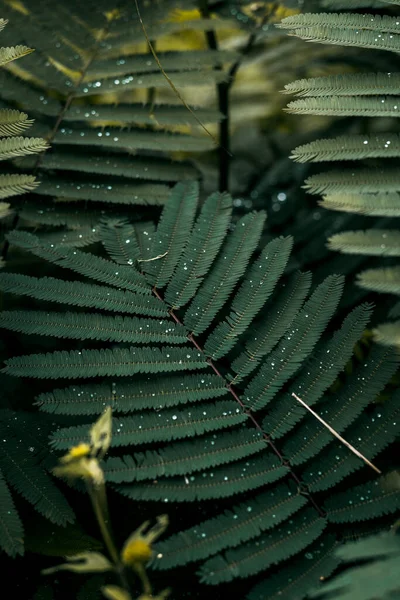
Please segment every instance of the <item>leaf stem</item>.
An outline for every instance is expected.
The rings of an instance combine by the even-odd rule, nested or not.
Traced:
[[[130,594],[130,587],[125,572],[123,564],[121,562],[118,551],[113,540],[109,524],[109,518],[106,494],[104,485],[95,485],[89,482],[87,486],[88,491],[96,518],[100,530],[106,547],[110,557],[114,564],[116,573],[118,574],[122,588]]]

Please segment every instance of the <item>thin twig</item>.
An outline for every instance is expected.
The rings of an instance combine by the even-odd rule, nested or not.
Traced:
[[[216,145],[220,145],[218,141],[213,135],[205,126],[190,107],[185,100],[168,75],[163,68],[151,41],[147,33],[147,31],[142,19],[141,14],[139,7],[138,0],[134,0],[136,10],[140,24],[142,30],[149,48],[162,74],[167,81],[173,91],[185,107],[192,115],[196,121],[202,128],[206,132],[208,136],[212,138]]]
[[[299,402],[317,419],[338,439],[347,447],[358,457],[363,460],[366,464],[379,474],[382,472],[374,465],[370,461],[348,442],[342,437],[328,424],[316,413],[300,398],[294,393],[291,395]]]
[[[160,259],[161,258],[165,257],[168,253],[168,251],[165,252],[165,253],[158,255],[152,258],[146,259],[137,259],[137,262],[149,262]]]

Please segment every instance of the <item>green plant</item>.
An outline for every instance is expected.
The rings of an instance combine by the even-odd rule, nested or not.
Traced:
[[[399,74],[386,65],[385,72],[354,73],[298,80],[285,86],[285,92],[301,96],[288,104],[287,111],[297,114],[326,115],[340,117],[382,117],[393,126],[393,131],[382,132],[385,122],[381,129],[356,135],[351,133],[330,139],[320,139],[294,149],[292,159],[301,162],[341,161],[338,168],[313,175],[306,180],[305,187],[311,194],[323,194],[320,204],[327,209],[374,217],[386,217],[386,221],[374,223],[370,229],[345,231],[329,238],[328,244],[331,249],[344,253],[367,256],[396,257],[400,255],[399,235],[394,219],[400,215],[398,207],[400,181],[395,163],[391,160],[399,157],[400,147],[395,119],[399,116]],[[285,19],[278,26],[307,41],[392,52],[399,52],[398,17],[378,14],[338,13],[299,14]],[[391,264],[363,271],[357,277],[358,286],[373,291],[400,295],[399,266]],[[400,323],[396,321],[376,328],[376,338],[381,343],[398,345]],[[400,5],[398,1],[368,2],[362,1],[340,3],[327,0],[323,5],[329,8],[381,7],[385,4]],[[343,168],[343,161],[350,161],[350,168]],[[395,308],[392,317],[398,316]]]
[[[147,531],[150,522],[145,522],[128,537],[120,553],[116,547],[111,530],[104,475],[101,462],[111,443],[112,431],[111,411],[108,407],[101,416],[91,428],[89,434],[90,444],[81,443],[71,448],[68,453],[60,459],[60,464],[54,470],[56,475],[73,479],[83,479],[86,486],[103,540],[111,561],[99,552],[76,552],[66,557],[68,562],[44,570],[42,574],[50,574],[63,570],[81,573],[97,573],[112,572],[118,578],[120,586],[106,585],[101,588],[103,595],[110,600],[132,600],[130,582],[128,577],[127,568],[132,569],[140,579],[143,587],[143,592],[138,600],[146,600],[152,598],[156,600],[162,600],[168,596],[168,589],[157,596],[152,595],[152,587],[148,578],[145,567],[152,555],[152,544],[164,531],[168,524],[168,518],[165,514],[157,518],[157,524]]]
[[[336,395],[327,391],[345,365],[370,316],[370,305],[362,305],[351,312],[332,336],[323,336],[342,293],[342,277],[332,275],[309,292],[311,279],[309,272],[282,280],[293,240],[279,237],[258,250],[265,214],[250,212],[230,229],[232,201],[228,194],[212,194],[197,215],[198,189],[194,182],[175,186],[155,231],[105,219],[100,232],[111,261],[90,253],[44,242],[28,232],[11,231],[8,241],[51,263],[92,279],[97,283],[5,273],[0,275],[0,290],[55,303],[86,308],[91,312],[29,311],[3,311],[0,324],[14,331],[83,340],[86,347],[7,359],[4,371],[12,376],[75,380],[73,385],[40,394],[36,405],[53,416],[69,415],[72,425],[53,432],[52,446],[62,450],[86,440],[88,426],[72,424],[76,417],[97,414],[109,405],[114,412],[112,453],[103,466],[107,481],[122,494],[134,500],[209,504],[207,500],[225,498],[231,508],[220,515],[217,506],[210,506],[207,519],[157,545],[156,567],[162,569],[202,561],[199,576],[204,583],[215,584],[262,573],[272,598],[271,580],[278,591],[295,567],[286,565],[273,580],[266,568],[307,550],[324,558],[335,544],[333,531],[347,530],[347,522],[366,522],[396,509],[395,500],[372,479],[359,488],[353,478],[344,497],[340,490],[341,482],[361,468],[362,462],[332,438],[331,434],[296,404],[290,393],[295,392],[309,405],[315,405],[322,417],[370,460],[392,441],[398,430],[398,392],[382,405],[371,405],[397,368],[397,357],[390,348],[376,346]],[[307,572],[307,585],[313,585],[318,563]],[[88,340],[103,341],[101,346],[87,347]],[[119,447],[127,446],[133,454],[121,455]],[[371,495],[370,503],[360,500],[363,494]]]

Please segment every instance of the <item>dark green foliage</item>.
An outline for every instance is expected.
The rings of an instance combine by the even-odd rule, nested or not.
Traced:
[[[50,430],[51,425],[46,421],[28,413],[1,410],[0,418],[1,451],[0,456],[0,490],[1,498],[0,521],[1,530],[0,545],[11,557],[24,552],[24,533],[22,524],[17,510],[12,499],[11,490],[31,504],[38,512],[52,523],[58,525],[65,526],[74,520],[74,515],[63,494],[56,486],[53,480],[47,471],[46,462],[48,463],[48,450],[46,437]]]
[[[9,234],[9,241],[49,262],[85,277],[85,282],[3,273],[0,280],[3,291],[46,301],[51,307],[42,311],[21,309],[3,312],[2,326],[22,333],[80,340],[78,349],[62,349],[13,357],[6,361],[5,372],[23,377],[76,380],[68,386],[45,391],[37,397],[37,407],[71,425],[52,430],[51,446],[62,450],[86,440],[90,422],[107,406],[113,407],[112,448],[104,466],[109,485],[130,500],[191,503],[194,516],[182,532],[174,531],[157,549],[156,568],[165,569],[196,561],[201,581],[211,585],[260,574],[266,583],[259,582],[248,598],[271,585],[271,598],[280,589],[290,597],[287,580],[300,581],[301,598],[314,583],[319,564],[325,565],[327,575],[337,562],[328,554],[346,522],[372,520],[395,510],[394,496],[377,487],[364,463],[341,444],[290,395],[295,391],[371,461],[393,440],[400,427],[394,417],[400,406],[396,393],[381,406],[371,406],[395,372],[399,360],[390,348],[375,347],[336,393],[328,390],[346,365],[370,317],[372,307],[366,303],[354,309],[333,330],[330,324],[341,296],[344,278],[332,274],[310,290],[311,274],[295,273],[285,278],[292,238],[276,238],[261,247],[260,240],[265,214],[254,211],[230,225],[232,201],[228,193],[211,195],[198,211],[197,184],[183,182],[175,188],[163,212],[158,228],[104,216],[98,233],[110,260],[20,231]],[[50,304],[84,307],[86,312],[54,312]],[[346,477],[363,468],[364,487]],[[310,570],[303,578],[297,566],[310,560]],[[376,500],[359,505],[362,494],[371,493]],[[207,515],[196,514],[199,503],[207,504]],[[212,501],[224,499],[224,509]]]
[[[285,86],[285,93],[293,93],[301,98],[289,103],[287,109],[291,113],[353,117],[386,117],[381,126],[366,124],[361,130],[366,134],[356,135],[350,129],[348,135],[317,140],[298,147],[293,151],[292,158],[300,162],[353,161],[349,170],[341,163],[337,169],[315,174],[306,179],[304,188],[313,194],[322,194],[321,205],[328,209],[370,216],[399,217],[397,202],[400,182],[397,168],[389,160],[399,157],[399,142],[395,120],[400,116],[399,73],[391,70],[388,57],[386,72],[355,73],[298,80]],[[399,16],[386,14],[334,12],[298,14],[284,19],[278,26],[289,30],[290,34],[312,42],[389,51],[398,54],[400,49]],[[371,255],[383,257],[400,255],[400,236],[395,222],[386,220],[384,229],[367,225],[367,229],[348,230],[331,236],[328,241],[329,248],[346,254]],[[400,294],[400,283],[398,269],[389,270],[379,267],[375,269],[361,272],[358,276],[358,284],[365,289],[385,291],[396,294]],[[322,5],[332,10],[372,7],[384,8],[386,3],[368,1],[336,2],[326,0]],[[397,336],[391,334],[390,327],[382,325],[375,330],[377,341],[389,345],[399,345]],[[395,1],[387,3],[400,5]],[[385,127],[390,129],[383,133]]]
[[[350,568],[335,577],[324,585],[310,597],[327,598],[335,597],[339,600],[371,600],[378,597],[384,600],[394,599],[398,597],[400,590],[398,574],[398,569],[400,558],[400,539],[396,531],[382,533],[349,543],[336,550],[336,557],[346,563]],[[361,562],[358,567],[348,563]]]

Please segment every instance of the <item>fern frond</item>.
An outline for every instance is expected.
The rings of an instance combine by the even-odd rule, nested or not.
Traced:
[[[16,157],[23,156],[46,150],[49,146],[46,141],[41,138],[12,137],[0,140],[0,160],[4,160]]]
[[[3,175],[0,175],[0,199],[2,199],[10,197],[34,190],[39,184],[34,176],[30,175],[16,174],[7,174]]]
[[[294,94],[298,96],[309,96],[316,97],[337,96],[347,97],[358,96],[376,96],[378,92],[381,96],[400,95],[400,73],[380,73],[367,73],[345,74],[327,76],[304,79],[300,79],[285,85],[283,93],[288,94]]]
[[[292,393],[296,393],[310,406],[319,401],[323,394],[333,383],[352,355],[354,346],[366,327],[371,314],[371,306],[364,304],[354,310],[347,316],[339,330],[335,332],[331,339],[317,349],[315,355],[305,366],[304,370],[296,379],[285,396],[280,398],[280,402],[270,410],[265,420],[265,425],[273,438],[278,438],[289,431],[304,415],[303,409],[299,407],[292,397]],[[291,457],[293,452],[295,461],[296,448],[291,448]],[[385,382],[386,371],[381,376]],[[299,443],[300,448],[303,443]]]
[[[347,194],[327,195],[318,203],[326,209],[364,215],[373,216],[400,217],[400,193],[393,192],[384,194],[357,194],[351,195]]]
[[[40,394],[35,403],[48,413],[90,415],[99,413],[108,405],[112,406],[113,413],[124,413],[136,410],[150,409],[157,410],[189,403],[193,403],[226,395],[228,391],[223,379],[213,374],[203,374],[200,379],[193,375],[182,375],[176,376],[172,374],[166,377],[148,378],[144,379],[136,378],[131,381],[112,382],[98,384],[76,385],[62,389],[56,389],[49,393]]]
[[[342,292],[343,278],[339,276],[330,276],[319,286],[294,320],[289,334],[283,338],[276,348],[268,357],[262,365],[259,371],[244,391],[245,403],[252,411],[259,410],[267,405],[280,388],[298,368],[317,342],[322,332],[337,306]]]
[[[346,28],[361,29],[364,31],[391,32],[395,33],[399,31],[398,18],[385,15],[381,15],[365,13],[366,14],[346,13],[299,13],[284,18],[277,26],[284,29],[289,29],[294,31],[301,30],[306,27],[328,27],[342,29]]]
[[[400,38],[398,34],[397,18],[393,17],[367,14],[362,15],[349,13],[304,13],[285,18],[276,26],[290,30],[289,34],[313,42],[365,48],[373,48],[377,50],[384,50],[398,52],[400,48]]]
[[[396,489],[388,491],[383,488],[380,481],[376,480],[360,485],[330,497],[324,504],[328,521],[335,523],[362,521],[379,517],[396,512],[399,506],[400,490]]]
[[[55,135],[52,141],[52,145],[93,146],[105,149],[147,150],[171,152],[175,151],[188,152],[200,152],[213,149],[215,143],[208,138],[187,134],[174,133],[163,131],[154,131],[137,128],[138,129],[123,130],[110,127],[102,128],[101,135],[94,129],[89,127],[85,128],[81,127],[73,129],[72,127],[63,127]],[[47,135],[51,131],[35,124],[33,128],[34,132],[40,132],[40,135]]]
[[[234,426],[244,422],[248,417],[238,408],[233,408],[231,402],[220,400],[217,404],[207,403],[187,408],[182,408],[178,411],[174,409],[155,413],[145,413],[137,414],[132,417],[121,417],[114,420],[113,428],[112,447],[129,446],[134,438],[137,444],[159,442],[198,436],[208,432],[220,430]],[[90,441],[88,434],[88,425],[80,425],[75,427],[64,428],[53,435],[51,439],[52,444],[58,449],[66,449],[83,441]]]
[[[394,374],[399,364],[398,358],[392,349],[375,347],[367,364],[356,370],[354,374],[349,377],[340,393],[317,409],[317,413],[332,427],[340,434],[350,426],[368,405],[373,403],[386,384]],[[318,452],[332,441],[332,434],[313,417],[307,415],[298,429],[283,446],[284,455],[291,457],[291,464],[295,465],[300,464],[313,457]]]
[[[369,135],[361,136],[343,136],[332,139],[320,139],[294,149],[291,156],[296,162],[318,162],[338,160],[362,160],[367,158],[384,157],[400,157],[400,137],[396,134],[388,134],[373,136]]]
[[[251,456],[265,448],[265,442],[261,433],[253,430],[240,429],[236,431],[210,435],[205,437],[198,441],[186,441],[176,444],[172,444],[157,451],[149,451],[131,456],[109,458],[105,464],[105,472],[108,480],[117,483],[132,481],[141,481],[147,479],[155,479],[161,476],[171,477],[177,475],[184,475],[232,462],[247,457]],[[196,449],[192,448],[194,442]]]
[[[27,129],[33,124],[33,120],[28,118],[27,114],[17,110],[11,109],[0,109],[0,136],[14,136],[19,135]]]
[[[391,532],[384,532],[380,534],[362,538],[355,542],[346,544],[337,549],[335,555],[346,562],[357,561],[357,566],[347,565],[347,569],[343,570],[310,596],[313,598],[317,597],[332,598],[332,592],[337,600],[372,600],[378,596],[383,600],[389,600],[399,595],[398,565],[400,554],[400,545],[398,536]]]
[[[244,460],[232,464],[214,468],[186,477],[182,481],[182,477],[158,479],[150,483],[136,482],[132,485],[118,486],[117,490],[126,497],[136,500],[171,502],[189,502],[228,497],[242,493],[244,488],[249,491],[282,479],[288,473],[288,468],[282,464],[276,457],[270,455],[268,458],[263,454],[258,457]]]
[[[0,273],[0,289],[4,292],[28,296],[39,300],[89,308],[97,308],[110,311],[147,316],[164,317],[168,314],[167,308],[155,298],[151,296],[136,294],[132,292],[105,286],[83,283],[79,281],[67,281],[47,277],[37,278],[15,273]]]
[[[233,50],[222,50],[218,51],[210,50],[192,50],[184,52],[159,52],[158,57],[165,71],[195,71],[209,67],[214,67],[226,62],[233,62],[240,56],[239,53]],[[148,53],[143,54],[139,54],[128,55],[124,59],[117,61],[113,58],[98,60],[90,67],[86,73],[86,79],[114,78],[124,75],[142,74],[153,72],[159,74],[159,68],[153,56]],[[118,85],[124,85],[121,80]]]
[[[35,454],[39,452],[35,446],[30,450],[24,434],[23,423],[18,431],[18,417],[16,417],[17,421],[10,429],[10,419],[2,413],[1,434],[8,442],[3,444],[0,459],[0,468],[9,485],[27,500],[41,514],[52,522],[63,526],[74,521],[74,515],[64,496],[58,489],[40,464]],[[16,438],[14,428],[19,432],[19,436],[25,440]]]
[[[90,227],[85,227],[75,230],[69,230],[55,231],[48,233],[39,232],[38,236],[42,244],[56,244],[62,246],[78,248],[94,244],[100,239],[100,234],[98,228],[94,228],[89,226]]]
[[[223,245],[218,256],[213,265],[211,270],[203,282],[185,313],[184,324],[196,335],[200,334],[206,330],[215,316],[228,299],[237,282],[244,273],[251,256],[258,244],[266,214],[253,212],[248,214],[237,223],[234,231],[227,239]]]
[[[120,92],[124,93],[132,91],[153,88],[169,88],[169,83],[161,72],[155,73],[142,73],[134,75],[133,74],[115,79],[114,77],[110,79],[106,78],[101,83],[101,91],[97,86],[98,82],[92,81],[86,81],[82,83],[77,87],[76,94],[77,98],[96,96],[99,92],[107,94]],[[216,84],[228,81],[229,76],[227,72],[208,69],[203,69],[194,72],[188,71],[182,71],[174,73],[174,85],[178,87],[195,86],[199,84],[199,79],[205,84]]]
[[[348,254],[376,255],[381,256],[400,256],[400,232],[396,230],[376,230],[356,231],[348,231],[331,236],[328,240],[328,247],[337,251]]]
[[[292,114],[307,114],[329,116],[334,116],[387,117],[399,117],[400,113],[400,96],[392,96],[360,97],[356,95],[353,97],[329,97],[307,98],[295,100],[289,103],[284,110]]]
[[[7,554],[13,557],[19,554],[23,554],[23,527],[8,487],[1,470],[0,471],[0,546]]]
[[[135,347],[125,348],[73,351],[56,351],[52,353],[40,354],[33,354],[15,357],[7,360],[3,372],[16,376],[27,376],[47,379],[110,376],[127,376],[137,373],[155,373],[168,371],[207,368],[207,363],[203,355],[198,351],[164,347],[162,349],[149,347]]]
[[[292,237],[278,238],[270,242],[264,249],[261,255],[248,270],[245,278],[231,304],[229,316],[211,332],[205,343],[204,349],[206,353],[214,359],[222,358],[232,349],[240,335],[247,329],[257,313],[261,309],[272,293],[285,268],[293,243]]]
[[[367,7],[382,8],[382,2],[386,1],[391,2],[391,0],[322,0],[321,3],[323,7],[337,10],[340,9],[354,9]],[[396,0],[393,2],[396,3]]]
[[[140,256],[140,250],[136,238],[134,226],[127,221],[113,221],[109,220],[102,223],[100,227],[100,234],[102,243],[108,254],[117,264],[127,265],[133,265]]]
[[[200,569],[199,574],[201,581],[213,585],[224,582],[232,581],[236,577],[243,578],[257,573],[269,566],[283,561],[298,553],[319,537],[326,527],[326,520],[322,518],[312,509],[305,509],[284,524],[278,529],[262,535],[255,541],[248,542],[235,549],[227,551],[224,555],[209,559]]]
[[[316,194],[324,193],[333,194],[371,193],[396,192],[400,190],[400,183],[397,170],[388,168],[390,169],[358,169],[352,172],[334,170],[329,172],[317,174],[306,179],[304,187],[309,193]]]
[[[398,400],[399,395],[396,391],[391,400],[373,410],[371,414],[361,416],[342,436],[361,453],[370,460],[374,458],[397,437],[400,429],[399,421],[400,407]],[[302,476],[303,481],[308,485],[311,492],[329,489],[336,483],[342,480],[348,475],[359,469],[364,463],[337,440],[333,440],[329,447],[316,458],[309,462]]]
[[[199,193],[198,183],[178,183],[162,213],[151,247],[152,258],[159,257],[158,259],[145,263],[143,267],[153,285],[160,288],[164,287],[170,280],[188,239],[188,235],[191,230],[195,216]]]
[[[139,273],[128,266],[117,266],[112,262],[92,254],[88,254],[76,249],[71,249],[64,247],[59,247],[49,244],[41,244],[40,239],[36,236],[27,232],[17,231],[11,231],[7,237],[10,242],[24,249],[41,258],[43,258],[62,267],[71,269],[76,272],[89,278],[120,288],[144,294],[150,294],[151,290],[145,280]]]
[[[169,193],[169,189],[165,184],[153,183],[124,183],[83,181],[72,181],[58,177],[55,179],[44,176],[43,175],[37,193],[41,195],[45,195],[56,196],[73,200],[100,202],[108,202],[112,204],[132,205],[133,204],[153,204],[157,205],[166,203]]]
[[[170,537],[158,544],[156,551],[162,554],[163,560],[156,564],[159,569],[167,569],[206,558],[228,547],[234,547],[258,536],[264,531],[275,527],[300,509],[306,502],[304,497],[289,491],[285,484],[276,486],[274,492],[265,492],[257,495],[253,498],[234,507],[230,510]]]
[[[227,193],[221,194],[217,193],[212,195],[206,200],[196,221],[186,247],[177,265],[175,273],[166,290],[165,301],[175,309],[187,304],[196,292],[210,268],[224,240],[231,219],[232,205],[232,198]]]
[[[232,363],[231,367],[236,374],[232,380],[233,383],[237,383],[252,372],[258,365],[263,357],[269,353],[280,339],[290,327],[294,319],[301,307],[311,285],[311,278],[310,273],[298,273],[284,287],[285,289],[278,296],[273,303],[260,324],[252,331],[250,339],[246,344],[245,349]],[[281,319],[283,314],[285,314],[285,320]]]
[[[61,148],[55,153],[45,153],[40,167],[47,171],[55,169],[66,171],[104,175],[111,175],[115,177],[121,177],[134,179],[162,181],[179,181],[195,179],[197,175],[196,169],[187,163],[172,163],[168,160],[154,157],[149,158],[137,156],[127,156],[120,153],[113,153],[110,157],[107,153],[93,150],[89,157],[86,152],[78,149],[73,152]],[[34,168],[34,162],[29,163],[26,159],[23,164]],[[81,182],[77,179],[76,185],[81,185]],[[59,194],[58,187],[56,193]]]
[[[400,347],[400,321],[396,321],[392,322],[378,325],[374,330],[374,337],[377,342],[384,345]]]
[[[187,340],[186,330],[183,326],[153,319],[143,319],[118,316],[104,316],[100,314],[82,313],[71,313],[32,311],[3,311],[0,315],[0,327],[28,334],[46,335],[61,338],[86,340],[98,340],[133,343],[166,342],[173,344],[185,344]]]
[[[400,267],[391,267],[387,268],[370,269],[363,271],[357,276],[357,284],[362,288],[379,292],[382,292],[400,295]]]
[[[0,48],[0,68],[10,62],[20,58],[26,56],[32,52],[33,52],[33,49],[22,45],[18,45],[14,47],[4,47]]]
[[[296,600],[301,597],[305,597],[310,590],[320,586],[322,579],[327,579],[330,574],[335,570],[341,561],[333,554],[338,545],[333,535],[321,536],[314,544],[307,548],[303,556],[290,564],[254,586],[247,596],[248,600],[265,600],[266,597],[270,600]]]
[[[128,125],[152,125],[157,124],[163,126],[175,126],[193,124],[194,118],[188,110],[183,106],[176,105],[156,104],[151,112],[149,106],[141,104],[121,104],[115,105],[93,105],[90,107],[75,105],[70,106],[65,116],[65,122],[81,122],[98,124],[103,122],[105,127],[110,122],[117,122]],[[194,112],[201,122],[206,123],[217,123],[223,119],[223,115],[218,110],[210,108],[194,107]],[[179,163],[170,163],[172,169],[179,167]],[[131,157],[123,157],[131,161]]]

